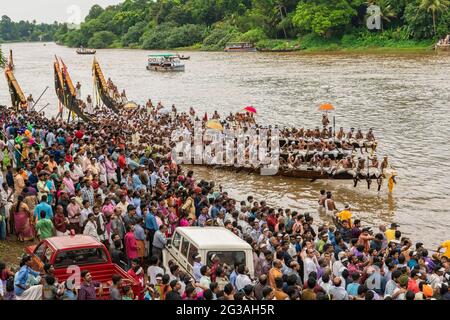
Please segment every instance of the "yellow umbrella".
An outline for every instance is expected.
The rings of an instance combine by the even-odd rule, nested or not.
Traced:
[[[132,102],[129,102],[122,107],[126,110],[134,110],[138,108],[138,105],[136,103]]]
[[[206,123],[206,127],[209,128],[218,130],[222,131],[223,129],[223,125],[222,127],[221,123],[216,120],[211,120]]]

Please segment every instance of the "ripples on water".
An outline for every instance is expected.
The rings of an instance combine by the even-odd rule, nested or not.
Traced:
[[[259,120],[273,124],[312,127],[320,124],[320,116],[317,107],[324,102],[330,102],[336,106],[336,126],[361,128],[365,131],[372,126],[380,143],[378,151],[380,155],[388,154],[396,166],[399,175],[393,196],[388,196],[386,183],[379,194],[374,185],[370,191],[362,181],[355,190],[351,182],[333,181],[308,181],[278,177],[262,177],[240,173],[196,169],[201,177],[218,180],[229,193],[243,200],[249,193],[265,199],[274,205],[295,208],[303,212],[312,212],[317,218],[316,201],[320,188],[332,190],[340,208],[345,203],[352,204],[356,215],[368,223],[398,222],[405,233],[432,245],[450,237],[450,227],[447,206],[450,201],[450,165],[449,130],[450,55],[440,54],[318,54],[222,53],[188,52],[192,59],[186,62],[186,73],[149,73],[145,68],[148,51],[132,50],[97,50],[97,57],[107,78],[111,77],[119,89],[126,89],[129,98],[143,104],[149,97],[155,102],[160,101],[169,106],[173,103],[181,110],[186,111],[191,105],[201,112],[217,110],[223,114],[238,111],[248,104],[257,107]],[[3,44],[4,53],[11,47],[15,51],[16,77],[26,95],[31,92],[36,99],[46,86],[51,87],[36,108],[52,103],[46,110],[47,115],[56,115],[56,97],[54,93],[52,63],[55,54],[63,58],[69,69],[73,80],[82,82],[82,95],[92,94],[91,56],[76,56],[75,50],[51,44]],[[0,103],[9,103],[8,89],[3,76],[0,81]]]

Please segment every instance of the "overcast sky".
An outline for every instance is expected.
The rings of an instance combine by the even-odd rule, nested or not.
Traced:
[[[76,23],[78,19],[84,20],[84,17],[88,14],[89,10],[94,4],[98,4],[103,7],[123,2],[125,0],[13,0],[9,1],[5,0],[0,0],[0,16],[5,15],[9,16],[14,21],[26,20],[33,21],[51,23],[55,21],[62,22]]]

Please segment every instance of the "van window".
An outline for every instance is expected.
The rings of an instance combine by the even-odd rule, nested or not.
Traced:
[[[176,232],[173,238],[172,243],[172,247],[178,251],[180,246],[181,240],[181,235],[177,232]]]
[[[186,258],[188,255],[188,251],[190,242],[185,238],[183,237],[181,248],[181,252]]]
[[[245,252],[243,251],[208,251],[207,256],[208,266],[211,266],[212,264],[211,258],[213,254],[216,254],[219,258],[220,259],[219,263],[221,264],[225,263],[232,268],[234,268],[234,264],[236,263],[246,265],[246,259]]]
[[[194,265],[194,258],[193,260],[194,255],[198,253],[198,250],[192,243],[189,249],[188,262],[192,265]]]
[[[85,248],[87,249],[67,250],[58,252],[55,258],[54,268],[62,267],[66,267],[72,265],[102,264],[108,262],[106,254],[102,248]]]

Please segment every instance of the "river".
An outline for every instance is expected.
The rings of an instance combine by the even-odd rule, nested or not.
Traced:
[[[376,192],[376,182],[369,191],[364,181],[354,188],[351,181],[309,181],[279,177],[267,177],[197,168],[196,172],[200,177],[215,180],[232,195],[242,200],[250,194],[275,206],[288,207],[310,213],[319,220],[316,205],[320,188],[332,191],[339,208],[343,208],[345,203],[351,204],[354,214],[367,224],[399,222],[401,231],[416,241],[420,240],[432,248],[450,236],[450,220],[447,206],[450,202],[450,149],[448,141],[450,134],[450,55],[429,53],[425,54],[386,53],[382,54],[340,53],[307,54],[291,53],[282,54],[258,53],[181,52],[191,56],[184,73],[156,73],[145,70],[147,54],[156,52],[140,50],[97,50],[97,57],[106,77],[111,77],[120,90],[125,88],[129,99],[142,104],[149,98],[168,106],[175,104],[180,111],[187,111],[191,105],[201,113],[217,110],[223,115],[240,110],[247,105],[253,105],[258,111],[258,121],[273,124],[312,127],[320,125],[321,113],[316,110],[321,103],[330,102],[336,107],[336,126],[361,128],[365,133],[371,126],[379,142],[378,155],[388,154],[399,174],[393,194],[388,194],[386,182],[380,192]],[[16,43],[1,45],[5,55],[11,47],[14,53],[15,75],[25,94],[32,93],[36,100],[46,86],[50,87],[36,107],[38,109],[50,103],[45,110],[47,115],[56,115],[57,109],[53,78],[54,55],[61,57],[67,65],[73,81],[81,81],[83,98],[92,93],[92,56],[76,55],[75,50],[50,43]],[[10,104],[6,80],[0,77],[0,104]]]

